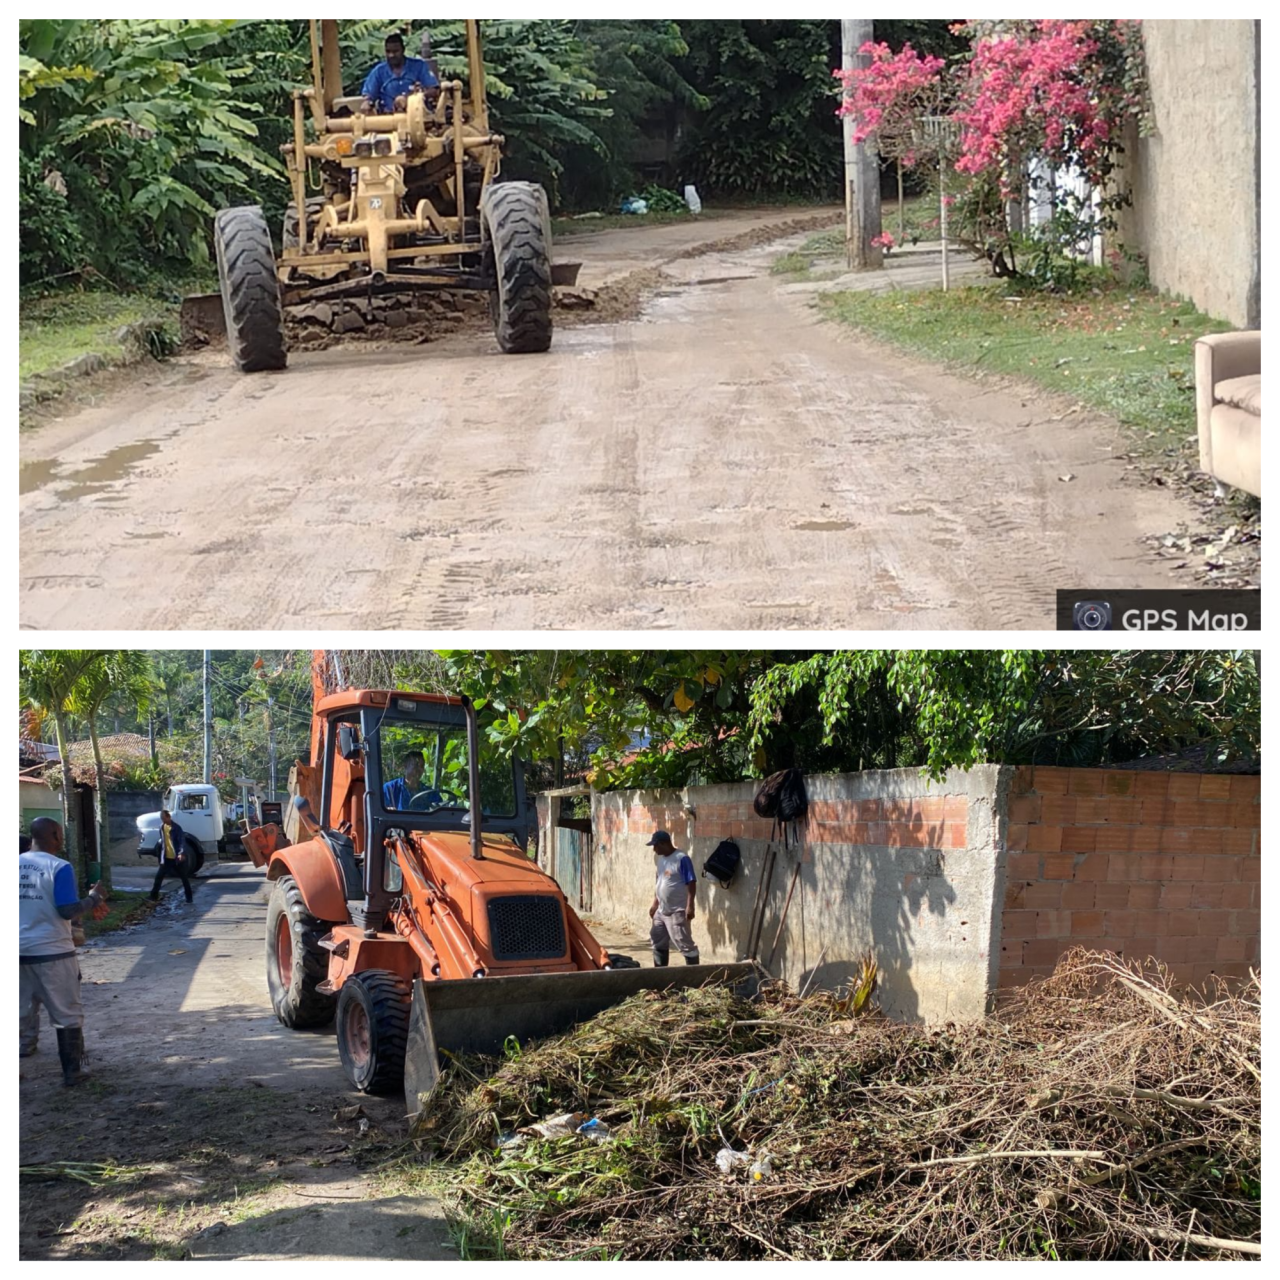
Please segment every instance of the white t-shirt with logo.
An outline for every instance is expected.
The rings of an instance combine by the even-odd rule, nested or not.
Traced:
[[[73,868],[69,862],[50,853],[34,849],[19,855],[19,920],[20,956],[24,958],[39,957],[53,958],[73,954],[75,950],[71,921],[64,919],[56,909],[61,905],[71,905],[79,901]]]
[[[656,857],[657,875],[655,892],[661,913],[669,914],[674,911],[688,909],[688,885],[696,882],[696,873],[688,855],[677,849],[671,855]]]

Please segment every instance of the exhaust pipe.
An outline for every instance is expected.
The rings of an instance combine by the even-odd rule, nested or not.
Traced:
[[[481,836],[481,805],[477,717],[472,701],[464,696],[462,700],[467,720],[469,779],[469,808],[471,855],[475,860],[484,860]]]

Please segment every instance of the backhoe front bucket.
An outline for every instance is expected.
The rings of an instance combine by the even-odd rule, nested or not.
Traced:
[[[422,1100],[439,1082],[441,1052],[498,1054],[511,1036],[523,1044],[526,1040],[560,1033],[641,991],[732,984],[753,995],[761,972],[751,962],[578,972],[429,982],[415,979],[405,1062],[406,1111],[413,1117],[421,1110]]]

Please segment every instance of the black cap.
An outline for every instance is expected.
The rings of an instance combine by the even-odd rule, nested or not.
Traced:
[[[664,841],[668,843],[673,843],[670,834],[664,830],[659,830],[654,832],[651,838],[647,843],[648,846],[654,846],[658,843]]]

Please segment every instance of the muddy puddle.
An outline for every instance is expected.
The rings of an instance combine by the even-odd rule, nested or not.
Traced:
[[[139,464],[159,451],[162,442],[157,439],[145,439],[123,445],[81,466],[70,468],[61,459],[41,459],[24,463],[20,469],[20,494],[28,494],[55,484],[60,486],[58,496],[63,500],[72,501],[100,494],[131,475]]]

